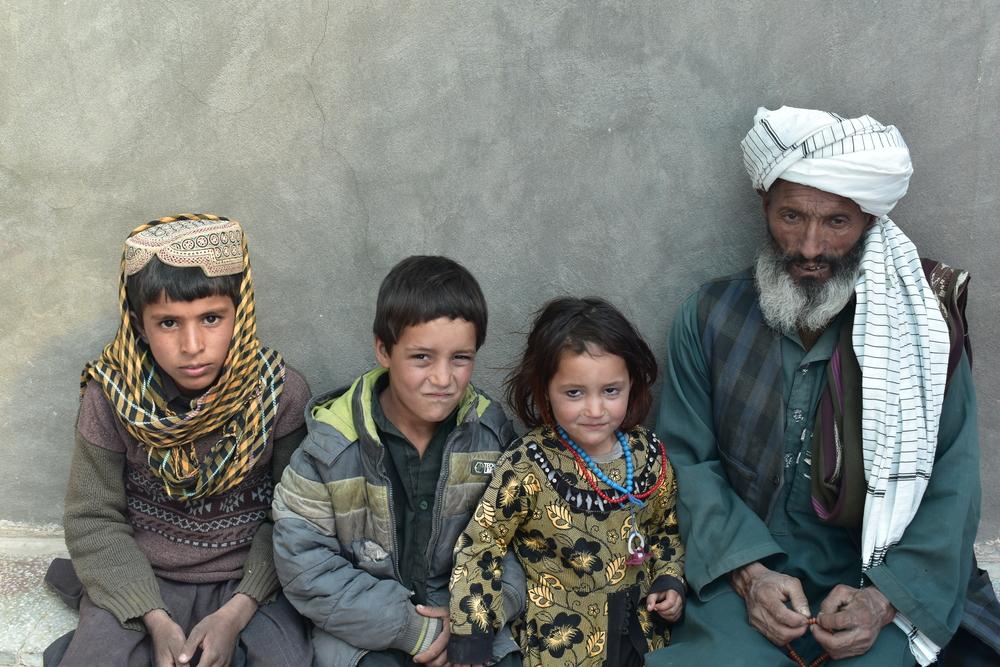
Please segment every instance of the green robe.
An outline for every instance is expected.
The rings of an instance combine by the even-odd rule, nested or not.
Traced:
[[[671,331],[657,429],[666,444],[679,484],[678,515],[687,553],[686,574],[692,590],[682,622],[674,628],[671,646],[647,656],[649,666],[708,664],[725,657],[727,665],[793,665],[783,649],[774,646],[747,623],[745,602],[733,591],[727,575],[731,570],[754,561],[800,579],[814,613],[836,583],[858,587],[862,579],[857,535],[822,522],[811,507],[809,454],[816,407],[825,382],[826,366],[836,343],[838,327],[833,323],[807,353],[797,335],[781,337],[783,394],[785,408],[784,477],[772,515],[766,523],[743,503],[730,486],[719,460],[711,408],[710,366],[701,345],[695,294],[684,303]],[[944,400],[934,469],[918,513],[883,564],[867,572],[865,585],[876,585],[895,607],[940,646],[944,646],[959,626],[972,564],[972,547],[979,519],[980,484],[975,399],[970,366],[964,357],[952,378]],[[836,664],[915,665],[902,631],[890,623],[866,655]],[[808,660],[821,653],[810,633],[793,645]]]

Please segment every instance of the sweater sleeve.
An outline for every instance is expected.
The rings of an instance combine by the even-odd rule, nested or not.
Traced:
[[[709,599],[721,589],[711,585],[733,569],[766,557],[783,554],[763,520],[751,510],[732,488],[722,465],[715,435],[711,407],[712,394],[709,370],[701,344],[697,319],[697,292],[683,304],[672,326],[666,355],[664,379],[656,430],[668,446],[678,485],[677,514],[686,551],[685,573],[694,593],[702,599]]]
[[[295,451],[306,434],[303,412],[309,396],[308,384],[295,369],[287,368],[287,376],[275,429],[276,436],[273,444],[271,460],[272,480],[277,484]],[[234,593],[243,593],[261,604],[272,600],[280,587],[274,563],[273,546],[273,524],[269,517],[257,529],[244,565],[242,580]]]
[[[498,459],[490,484],[483,495],[469,524],[460,536],[455,549],[455,563],[449,586],[451,634],[448,649],[449,660],[454,663],[486,663],[491,659],[493,642],[496,634],[508,621],[509,606],[504,599],[505,558],[513,558],[508,549],[510,542],[533,510],[540,485],[533,472],[516,471],[510,456],[518,449],[516,445]]]
[[[119,622],[131,629],[144,629],[140,619],[145,613],[155,609],[167,610],[150,564],[135,542],[132,528],[128,520],[124,481],[125,454],[89,442],[78,432],[76,438],[65,502],[64,525],[66,543],[76,572],[93,604],[112,613]]]

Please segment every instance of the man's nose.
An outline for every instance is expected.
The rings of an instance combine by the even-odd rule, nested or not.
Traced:
[[[818,224],[807,224],[803,230],[800,240],[800,245],[799,250],[800,254],[809,259],[815,258],[823,254],[823,248],[824,242],[821,229]]]

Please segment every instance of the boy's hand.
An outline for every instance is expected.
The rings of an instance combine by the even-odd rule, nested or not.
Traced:
[[[418,664],[425,664],[431,667],[452,667],[447,658],[447,646],[450,635],[450,622],[449,609],[442,607],[434,607],[417,604],[416,608],[417,612],[426,617],[438,618],[442,620],[442,631],[426,650],[414,656],[413,661]]]
[[[179,665],[188,665],[198,648],[202,651],[198,667],[226,667],[230,664],[239,633],[246,627],[258,607],[256,601],[242,593],[236,593],[228,602],[215,612],[202,619],[192,630],[177,661]]]
[[[674,590],[667,590],[649,594],[646,599],[648,612],[657,612],[665,621],[671,623],[676,622],[680,617],[683,606],[683,601],[679,593]]]
[[[155,609],[143,615],[143,620],[148,632],[152,638],[154,667],[174,667],[179,664],[178,659],[182,652],[185,638],[182,628],[162,609]]]

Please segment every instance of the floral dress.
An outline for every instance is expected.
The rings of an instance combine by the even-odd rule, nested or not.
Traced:
[[[623,641],[631,643],[638,655],[667,645],[669,628],[657,614],[646,612],[645,597],[651,592],[673,589],[684,595],[683,555],[674,508],[676,487],[673,471],[656,436],[640,426],[627,433],[634,459],[637,494],[659,486],[633,514],[649,556],[643,564],[627,565],[633,516],[627,505],[609,503],[582,478],[577,462],[551,429],[541,426],[521,438],[497,462],[492,481],[455,548],[455,565],[451,579],[451,637],[448,650],[470,662],[488,662],[493,634],[507,621],[501,595],[502,560],[510,545],[526,572],[528,600],[524,618],[514,624],[526,667],[546,666],[603,665],[621,653]],[[622,456],[599,466],[617,484],[624,484],[626,467]],[[616,497],[618,493],[597,482],[605,496]]]

